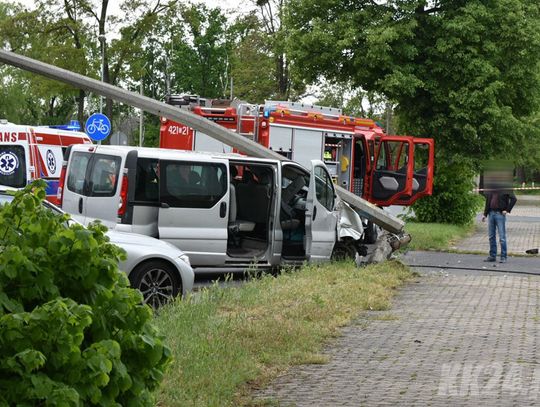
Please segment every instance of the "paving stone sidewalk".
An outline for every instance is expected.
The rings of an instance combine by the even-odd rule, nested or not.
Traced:
[[[416,252],[411,255],[411,263],[434,264],[433,269],[419,268],[423,275],[400,290],[389,311],[363,313],[351,326],[342,329],[343,335],[324,350],[330,360],[329,364],[297,366],[254,395],[258,401],[279,406],[371,406],[375,405],[464,406],[520,406],[540,404],[540,344],[536,343],[540,332],[540,276],[519,274],[519,270],[540,273],[540,258],[513,258],[508,264],[483,267],[482,256],[462,255],[449,259],[450,253],[441,254]],[[510,253],[523,253],[527,248],[540,247],[540,201],[537,196],[526,200],[518,196],[519,204],[506,221]],[[466,251],[488,251],[487,231],[480,221],[477,233],[455,246]],[[451,270],[454,265],[472,267],[478,270]]]
[[[507,243],[509,255],[515,254],[524,255],[526,250],[540,247],[540,196],[529,196],[523,195],[517,197],[518,201],[511,214],[507,216],[506,228],[507,232]],[[489,253],[489,247],[487,223],[481,222],[481,214],[476,219],[476,229],[474,234],[455,245],[453,249],[460,251],[476,252]]]
[[[427,275],[401,290],[390,311],[365,313],[351,326],[345,328],[341,337],[326,350],[330,358],[329,364],[296,366],[266,389],[259,391],[256,395],[260,400],[269,399],[270,405],[289,406],[311,406],[431,405],[436,406],[459,405],[535,405],[540,403],[540,370],[537,337],[540,332],[540,277],[497,275],[449,275]]]

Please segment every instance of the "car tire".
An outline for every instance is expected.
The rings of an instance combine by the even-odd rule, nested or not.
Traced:
[[[130,273],[129,278],[132,287],[137,289],[143,294],[144,302],[155,309],[159,308],[175,298],[182,289],[181,279],[176,270],[169,264],[163,261],[157,260],[150,260],[139,265]]]
[[[344,239],[344,240],[336,242],[331,257],[332,261],[337,261],[354,260],[356,257],[357,249],[356,251],[355,242],[351,239]]]

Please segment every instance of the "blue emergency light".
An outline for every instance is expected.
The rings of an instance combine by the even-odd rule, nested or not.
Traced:
[[[266,108],[265,106],[263,113],[263,117],[268,118],[270,117],[270,113],[277,110],[275,106],[267,106]]]
[[[80,123],[76,120],[70,120],[69,124],[63,125],[50,125],[47,127],[51,128],[64,130],[73,131],[80,131],[81,129]]]

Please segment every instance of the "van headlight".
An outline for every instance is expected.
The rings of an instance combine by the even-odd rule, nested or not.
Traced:
[[[189,256],[185,254],[181,254],[183,255],[179,256],[180,259],[190,266],[191,266],[190,263]]]

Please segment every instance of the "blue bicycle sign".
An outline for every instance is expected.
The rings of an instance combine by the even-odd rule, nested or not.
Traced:
[[[95,141],[99,141],[103,140],[110,134],[111,128],[111,124],[109,119],[104,115],[100,113],[95,113],[88,118],[85,125],[86,132],[91,139]]]

